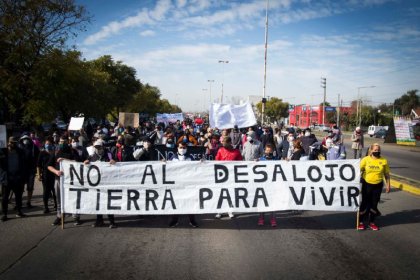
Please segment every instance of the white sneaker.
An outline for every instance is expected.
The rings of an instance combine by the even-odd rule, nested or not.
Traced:
[[[221,214],[219,213],[218,212],[215,216],[215,218],[220,219],[221,218]]]
[[[235,215],[231,212],[228,213],[229,218],[233,218],[234,216]]]

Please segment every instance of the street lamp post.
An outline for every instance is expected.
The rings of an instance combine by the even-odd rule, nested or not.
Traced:
[[[212,104],[211,89],[211,83],[215,82],[213,81],[215,80],[207,80],[209,83],[209,96],[210,106]]]
[[[375,88],[375,86],[361,86],[363,87],[358,87],[358,93],[357,108],[356,121],[359,120],[358,124],[359,128],[361,126],[362,112],[362,101],[360,95],[360,89],[369,88]]]
[[[218,63],[222,63],[223,64],[222,67],[222,87],[221,102],[219,103],[223,103],[223,99],[224,89],[223,90],[224,84],[224,65],[230,62],[226,60],[219,60]]]

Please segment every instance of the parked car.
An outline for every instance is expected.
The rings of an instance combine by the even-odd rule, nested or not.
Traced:
[[[68,125],[63,121],[59,120],[56,122],[56,124],[58,129],[63,130],[67,130]]]
[[[372,125],[368,127],[368,130],[367,134],[371,137],[373,137],[379,130],[384,129],[386,132],[388,128],[387,126],[378,126]]]
[[[387,131],[386,129],[383,128],[379,129],[379,130],[375,132],[373,136],[376,138],[380,138],[384,139],[386,137]]]

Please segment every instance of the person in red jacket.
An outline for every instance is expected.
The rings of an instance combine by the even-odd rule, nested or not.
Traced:
[[[238,149],[234,149],[232,145],[232,140],[230,136],[225,136],[223,139],[222,143],[222,147],[217,152],[215,160],[228,161],[239,161],[243,160],[242,156],[239,150]]]
[[[218,161],[239,161],[243,160],[242,156],[239,150],[238,149],[234,149],[232,145],[232,140],[230,136],[227,136],[223,138],[222,145],[223,145],[217,152],[215,160]],[[233,218],[234,216],[232,212],[228,212],[228,214],[229,218]],[[215,218],[221,218],[221,213],[217,213]]]

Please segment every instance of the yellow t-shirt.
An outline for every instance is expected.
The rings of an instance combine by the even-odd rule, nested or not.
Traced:
[[[386,158],[380,157],[379,159],[375,159],[370,156],[366,156],[361,160],[360,167],[362,173],[363,171],[363,179],[368,183],[373,184],[377,184],[382,182],[385,174],[389,174],[390,171],[388,163]]]

